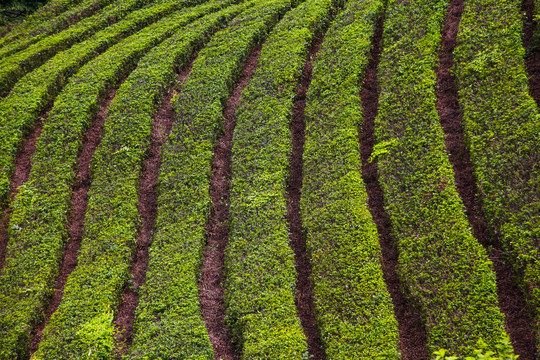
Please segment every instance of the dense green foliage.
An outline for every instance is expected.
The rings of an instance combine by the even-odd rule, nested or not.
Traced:
[[[110,25],[145,3],[145,0],[127,0],[111,4],[95,15],[91,17],[84,19],[73,26],[63,31],[51,36],[45,38],[22,51],[0,60],[0,96],[4,96],[8,94],[13,85],[24,75],[42,64],[58,52],[69,48],[74,44],[87,38],[97,31]]]
[[[306,109],[306,139],[303,158],[304,166],[304,180],[301,203],[303,227],[305,231],[308,251],[311,259],[316,313],[328,359],[399,359],[397,322],[394,317],[392,302],[383,279],[380,260],[381,252],[376,228],[367,205],[367,194],[362,178],[358,128],[362,120],[362,109],[359,96],[361,79],[368,64],[370,48],[377,20],[382,16],[383,3],[377,0],[367,1],[350,0],[326,35],[314,63],[313,78],[308,91]]]
[[[5,331],[3,349],[11,350],[12,342],[21,337],[27,336],[27,329],[36,320],[45,297],[49,294],[58,270],[58,264],[67,235],[64,227],[68,210],[71,185],[73,181],[73,169],[80,146],[83,133],[91,120],[106,89],[119,80],[127,69],[135,64],[138,52],[145,51],[160,34],[162,38],[168,34],[157,24],[126,40],[86,66],[77,74],[57,100],[45,125],[43,133],[38,142],[30,179],[21,190],[13,205],[14,212],[10,224],[10,242],[8,250],[7,261],[2,273],[0,308],[3,315],[2,327]],[[178,17],[164,20],[161,27],[179,26]],[[191,16],[187,16],[186,21],[207,11],[207,6],[203,6]],[[101,74],[97,78],[89,74]],[[50,168],[58,169],[51,173]]]
[[[0,28],[0,47],[19,37],[27,32],[28,28],[36,28],[43,24],[52,18],[60,16],[65,12],[78,5],[81,0],[49,0],[47,4],[34,13],[26,17],[22,23],[18,24],[10,24]],[[4,7],[1,4],[0,7]]]
[[[35,12],[27,16],[21,24],[10,24],[7,26],[1,28],[0,33],[0,46],[1,46],[13,39],[13,36],[17,37],[21,32],[24,33],[27,27],[39,25],[53,17],[57,16],[67,11],[74,6],[75,6],[82,0],[41,0],[37,3],[47,3]],[[5,9],[13,7],[13,3],[9,0],[0,4],[0,8]],[[16,1],[13,2],[25,2],[27,7],[35,8],[36,7],[28,4],[34,0],[26,0]]]
[[[142,358],[147,354],[167,353],[165,349],[173,338],[181,338],[179,353],[193,356],[193,346],[207,337],[200,312],[198,294],[198,279],[206,235],[206,228],[211,202],[208,185],[215,143],[223,128],[223,107],[234,84],[241,73],[242,65],[252,49],[263,40],[269,30],[291,6],[290,1],[257,1],[254,6],[235,18],[228,27],[214,36],[209,44],[201,51],[185,84],[175,103],[178,121],[173,128],[163,152],[163,161],[159,187],[157,233],[151,249],[148,280],[143,290],[138,318],[141,335],[141,346],[136,349]],[[159,341],[150,344],[148,339],[154,339],[157,334]],[[213,359],[213,354],[209,351],[206,358]],[[166,331],[157,331],[164,326]],[[192,327],[201,330],[195,332]]]
[[[41,1],[17,0],[8,0],[0,4],[0,26],[6,25],[10,23],[20,21],[30,14],[34,12],[45,4],[47,0]]]
[[[446,356],[447,350],[445,349],[441,349],[434,352],[435,360],[517,360],[518,356],[513,354],[509,338],[504,338],[501,343],[498,344],[494,347],[490,348],[484,341],[480,340],[477,343],[477,348],[473,351],[473,355],[464,357],[450,356]]]
[[[177,120],[163,150],[163,161],[159,185],[157,231],[150,252],[150,260],[146,283],[141,291],[141,301],[137,314],[137,332],[131,353],[134,358],[141,359],[157,356],[179,356],[183,358],[214,359],[213,353],[200,311],[198,281],[206,235],[206,228],[211,203],[208,184],[215,143],[222,130],[223,122],[222,115],[223,107],[233,86],[241,71],[242,65],[253,47],[263,40],[268,31],[291,5],[289,1],[259,1],[249,4],[249,8],[235,18],[228,27],[216,34],[198,56],[188,78],[175,102]]]
[[[285,217],[287,205],[286,190],[291,143],[289,127],[296,88],[306,61],[308,50],[314,38],[321,34],[331,19],[336,3],[329,0],[309,0],[287,14],[272,32],[263,47],[254,76],[244,91],[237,114],[237,124],[233,140],[229,246],[226,250],[225,287],[227,322],[231,329],[244,359],[302,359],[306,354],[306,341],[297,315],[294,301],[295,291],[295,267],[294,253],[289,246],[288,225]]]
[[[81,4],[70,9],[53,18],[46,22],[36,22],[33,27],[32,24],[25,24],[21,26],[19,31],[11,31],[8,36],[1,39],[0,43],[4,43],[0,50],[0,60],[35,43],[49,35],[53,34],[86,17],[91,15],[104,6],[108,5],[112,0],[86,0]]]
[[[44,359],[74,357],[86,353],[90,350],[106,353],[109,345],[113,342],[112,314],[118,303],[120,292],[129,274],[132,247],[137,233],[138,217],[136,206],[137,201],[138,177],[141,162],[145,152],[150,124],[125,123],[126,118],[118,119],[109,115],[106,122],[104,138],[96,152],[93,163],[93,182],[90,192],[83,239],[76,269],[68,279],[61,304],[44,331],[44,338],[35,357]],[[81,126],[87,126],[98,107],[100,99],[136,65],[138,58],[177,29],[199,17],[222,6],[224,2],[210,2],[201,6],[177,13],[155,23],[120,43],[86,66],[74,77],[70,87],[71,92],[66,90],[63,94],[73,94],[71,101],[58,104],[59,111],[67,119],[72,119],[76,116],[80,117]],[[104,332],[102,345],[88,340],[94,330],[82,331],[88,326],[90,330],[95,325],[100,327]],[[80,138],[71,141],[80,146]],[[86,288],[89,283],[100,288]],[[117,135],[123,138],[121,143],[117,143]],[[103,221],[110,225],[102,229]],[[125,150],[131,148],[135,154]]]
[[[0,322],[2,351],[10,352],[15,343],[25,343],[19,339],[28,335],[28,330],[39,317],[39,313],[58,273],[58,266],[67,236],[66,222],[77,155],[80,149],[83,135],[107,90],[124,77],[127,71],[135,66],[138,58],[151,47],[169,35],[179,27],[217,7],[211,3],[183,11],[157,22],[113,47],[108,51],[82,68],[73,78],[59,97],[50,113],[38,142],[29,182],[25,184],[16,198],[10,223],[10,242],[7,255],[7,262],[0,277]]]
[[[448,157],[436,107],[435,83],[436,79],[437,51],[441,38],[441,30],[448,3],[444,0],[432,2],[420,0],[394,0],[389,2],[383,37],[383,48],[378,72],[381,89],[378,115],[375,121],[376,144],[373,152],[378,159],[379,179],[385,196],[386,208],[391,220],[393,233],[399,250],[399,274],[411,298],[422,314],[428,337],[428,347],[431,352],[445,347],[453,354],[470,355],[478,339],[483,338],[491,347],[505,335],[503,317],[498,308],[495,276],[485,251],[474,237],[464,212],[463,204],[455,186],[453,170]]]
[[[8,96],[0,101],[0,169],[0,200],[5,199],[9,189],[9,181],[13,168],[13,161],[25,133],[34,126],[36,120],[46,107],[62,89],[67,80],[84,64],[122,39],[145,26],[193,1],[187,0],[183,2],[171,1],[132,12],[123,20],[102,30],[90,38],[57,55],[42,66],[22,78],[15,86]]]
[[[224,255],[225,330],[232,334],[233,345],[242,359],[308,359],[309,330],[304,335],[299,318],[297,278],[287,215],[289,179],[292,145],[290,125],[296,101],[306,101],[301,215],[311,269],[315,314],[327,359],[400,359],[400,342],[390,297],[381,272],[381,249],[361,173],[359,133],[363,127],[360,91],[378,21],[382,20],[384,33],[378,77],[381,92],[372,158],[378,165],[381,186],[399,255],[397,268],[405,294],[422,316],[432,360],[515,360],[497,300],[495,276],[485,250],[474,237],[455,184],[436,107],[436,74],[442,27],[450,0],[52,0],[20,23],[0,28],[0,258],[0,301],[0,359],[28,359],[31,342],[53,293],[69,234],[70,212],[83,206],[71,204],[84,137],[100,109],[105,111],[104,135],[92,161],[89,197],[76,268],[68,278],[58,310],[52,316],[33,359],[111,359],[119,356],[114,349],[120,346],[114,320],[126,287],[138,294],[132,344],[122,357],[132,359],[214,359],[216,345],[202,318],[200,299],[206,286],[200,274],[212,205],[209,186],[216,143],[224,130],[224,108],[251,52],[262,45],[257,68],[241,97],[233,140],[229,227],[229,242]],[[454,64],[464,122],[464,132],[488,225],[500,242],[533,311],[537,341],[540,346],[540,114],[530,94],[524,63],[522,0],[465,0]],[[143,286],[130,277],[141,225],[140,204],[141,173],[154,130],[164,131],[155,115],[162,104],[176,109],[172,131],[165,144],[157,191],[157,217]],[[44,124],[29,165],[17,169],[17,174],[30,170],[29,180],[9,193],[18,151],[39,120]],[[298,90],[313,41],[322,46],[313,60],[313,77],[305,98]],[[177,75],[197,56],[186,82],[180,85]],[[28,0],[9,0],[10,4],[26,12]],[[100,107],[108,94],[115,95],[107,110]],[[534,0],[536,21],[539,17],[540,0]]]
[[[464,133],[470,152],[480,197],[489,225],[500,238],[511,262],[520,278],[535,317],[535,325],[538,335],[540,330],[540,119],[536,103],[529,94],[528,82],[524,62],[524,51],[521,40],[522,33],[521,0],[468,0],[466,4],[458,36],[458,45],[455,51],[455,66],[463,115]],[[537,344],[540,350],[540,336]]]

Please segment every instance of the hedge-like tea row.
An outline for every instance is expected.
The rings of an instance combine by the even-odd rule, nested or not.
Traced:
[[[465,7],[458,36],[458,45],[455,51],[455,69],[463,115],[464,135],[470,150],[474,173],[488,224],[500,237],[509,259],[520,278],[534,313],[536,330],[540,337],[540,119],[536,103],[529,93],[528,81],[524,63],[524,51],[521,40],[522,35],[521,0],[468,0]]]
[[[376,143],[372,158],[379,158],[378,167],[386,204],[386,210],[391,218],[393,234],[399,249],[399,274],[411,298],[422,314],[428,337],[428,349],[432,351],[444,348],[459,355],[471,355],[478,339],[482,338],[492,347],[505,337],[503,316],[498,307],[495,276],[485,250],[472,235],[470,226],[464,213],[464,206],[455,186],[453,170],[446,151],[445,142],[436,107],[436,75],[434,70],[438,64],[437,50],[441,40],[442,25],[448,4],[446,0],[431,1],[417,0],[392,0],[389,5],[383,36],[383,49],[378,74],[381,87],[379,109],[375,122]]]
[[[150,255],[150,264],[146,275],[147,280],[140,292],[140,302],[136,317],[134,339],[129,358],[134,359],[156,358],[160,356],[164,358],[184,358],[213,359],[213,351],[200,312],[198,304],[197,289],[193,298],[186,298],[178,295],[186,293],[180,289],[187,274],[183,268],[194,259],[189,258],[187,263],[173,261],[178,256],[181,260],[181,250],[175,247],[184,245],[174,238],[170,244],[154,242]],[[126,109],[130,109],[129,117],[142,119],[138,121],[151,122],[150,118],[155,112],[156,105],[160,103],[166,90],[174,81],[175,74],[172,68],[186,66],[196,50],[202,46],[214,32],[225,26],[232,17],[249,7],[249,3],[229,7],[215,14],[210,15],[194,23],[152,51],[126,81],[123,88],[117,93],[118,105],[110,108],[110,116],[125,116]],[[167,231],[158,225],[158,231]],[[177,216],[175,211],[170,221]],[[197,282],[195,277],[195,290]]]
[[[75,43],[85,40],[95,32],[110,25],[125,16],[130,12],[144,4],[144,0],[126,0],[111,4],[95,15],[85,19],[63,31],[45,38],[22,51],[0,60],[0,96],[6,96],[14,84],[24,75],[42,64],[58,52],[67,49]]]
[[[307,95],[306,114],[306,139],[303,158],[304,162],[304,179],[301,202],[302,218],[308,252],[311,259],[315,309],[320,330],[328,359],[399,359],[398,330],[391,299],[383,278],[380,259],[381,251],[376,227],[367,204],[367,193],[362,178],[358,128],[362,121],[362,109],[360,99],[360,80],[363,76],[369,61],[371,42],[377,22],[383,12],[383,2],[378,0],[363,1],[350,0],[327,33],[314,62],[313,78]]]
[[[13,40],[8,44],[4,44],[0,49],[0,60],[35,43],[49,35],[53,34],[86,17],[91,15],[102,7],[110,4],[112,0],[87,0],[81,4],[48,21],[37,22],[34,26],[25,26],[18,36],[11,36],[17,40]]]
[[[32,14],[28,15],[23,22],[14,26],[5,33],[0,39],[0,48],[14,40],[19,38],[22,36],[28,36],[29,34],[28,30],[37,28],[44,23],[55,17],[60,16],[65,12],[78,5],[81,0],[52,0]],[[86,0],[91,1],[93,0]]]
[[[125,20],[119,22],[99,32],[87,40],[80,43],[65,51],[58,54],[44,65],[23,77],[15,86],[9,95],[0,102],[0,170],[0,201],[6,199],[9,189],[10,179],[13,169],[14,158],[26,132],[33,127],[37,118],[48,104],[62,88],[71,75],[77,71],[81,66],[112,45],[141,28],[174,11],[189,3],[193,3],[193,0],[171,2],[136,11],[128,15]]]
[[[177,28],[219,7],[214,1],[214,5],[202,5],[191,10],[181,12],[154,24],[121,42],[80,70],[74,77],[56,101],[36,146],[29,182],[24,185],[15,200],[9,228],[10,239],[4,268],[0,277],[0,353],[9,353],[22,344],[22,352],[26,350],[28,331],[40,316],[40,311],[47,296],[53,291],[52,287],[58,273],[58,267],[67,233],[66,222],[77,155],[80,149],[82,138],[107,90],[116,85],[128,70],[134,67],[139,57],[155,44],[171,34]]]
[[[232,330],[235,340],[245,359],[301,359],[307,355],[306,339],[301,328],[295,304],[295,290],[296,277],[294,253],[289,245],[288,224],[285,216],[287,207],[286,188],[291,147],[291,135],[289,129],[295,93],[313,39],[321,34],[331,19],[337,2],[329,0],[308,0],[286,15],[273,31],[263,47],[255,74],[242,94],[242,99],[237,113],[237,124],[233,141],[229,244],[226,253],[225,275],[226,321]]]
[[[141,301],[137,314],[137,333],[132,352],[138,359],[167,354],[180,354],[187,357],[196,349],[201,358],[214,359],[213,353],[200,310],[198,282],[203,252],[206,240],[206,230],[211,202],[209,190],[213,152],[217,139],[223,130],[223,109],[228,97],[242,70],[242,65],[253,48],[265,38],[269,30],[292,5],[289,0],[263,1],[255,1],[255,5],[236,17],[229,26],[215,35],[207,46],[199,54],[175,104],[178,114],[176,123],[163,150],[163,160],[159,186],[157,231],[154,242],[150,250],[150,260],[146,283],[141,292]]]
[[[88,321],[93,324],[93,316],[101,311],[114,311],[118,302],[120,292],[129,273],[131,245],[137,233],[136,186],[134,199],[123,204],[121,220],[117,222],[110,210],[121,195],[114,193],[132,184],[129,179],[136,180],[140,169],[134,166],[129,168],[131,172],[118,174],[114,168],[122,162],[111,163],[109,156],[116,158],[111,150],[117,143],[119,135],[121,142],[136,141],[139,129],[123,125],[122,132],[116,127],[119,123],[108,115],[102,145],[97,149],[94,161],[94,182],[89,194],[89,203],[85,223],[85,230],[77,267],[68,279],[61,304],[44,331],[44,337],[35,358],[49,359],[56,358],[75,358],[90,351],[107,353],[113,341],[112,333],[108,333],[112,326],[102,330],[111,336],[107,337],[95,329],[87,329]],[[179,27],[209,12],[219,9],[225,3],[221,1],[208,3],[188,11],[179,13],[150,26],[134,36],[126,40],[83,68],[73,80],[66,92],[69,96],[59,98],[57,109],[58,117],[51,128],[49,142],[43,152],[49,155],[54,148],[59,159],[65,155],[74,167],[82,135],[98,108],[99,102],[109,88],[115,86],[124,75],[136,64],[139,57],[158,42],[169,36]],[[71,169],[60,161],[55,166],[67,168],[65,172],[47,176],[45,169],[49,164],[39,166],[43,171],[47,183],[59,182],[56,188],[43,189],[41,195],[50,203],[60,203],[51,209],[46,209],[47,214],[65,214],[69,204],[70,186],[73,181]],[[37,258],[46,256],[48,263],[59,258],[62,238],[66,234],[58,230],[55,242],[37,243],[33,251],[26,250],[22,255]],[[106,217],[109,223],[132,223],[120,229],[112,225],[100,233],[102,216]],[[67,140],[66,128],[77,130],[77,135]],[[66,147],[66,139],[71,147],[69,153],[65,154],[61,147]],[[126,208],[130,210],[135,207],[135,218],[129,217]],[[56,223],[60,228],[66,223],[62,216]],[[133,232],[120,239],[118,234],[129,230]],[[142,143],[138,149],[141,159],[145,152]],[[96,331],[104,337],[93,343],[93,336],[97,336]],[[97,288],[87,287],[89,283],[99,284]],[[115,176],[128,178],[112,181]],[[105,259],[113,260],[110,265]],[[125,240],[122,248],[120,240]],[[36,281],[41,285],[44,281]],[[30,189],[34,194],[36,189]]]

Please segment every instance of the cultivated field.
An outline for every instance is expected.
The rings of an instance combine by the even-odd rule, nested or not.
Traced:
[[[440,358],[442,348],[451,359],[540,360],[540,29],[540,0],[52,0],[22,24],[0,29],[0,359],[173,359],[424,360]]]

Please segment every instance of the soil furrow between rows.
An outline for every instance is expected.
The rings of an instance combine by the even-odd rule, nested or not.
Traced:
[[[201,273],[199,285],[199,295],[202,313],[210,339],[214,349],[216,359],[232,360],[241,358],[232,342],[230,331],[224,324],[225,314],[225,304],[223,284],[225,280],[223,270],[225,259],[224,253],[227,246],[229,228],[228,223],[232,157],[232,141],[236,120],[236,113],[241,97],[241,93],[248,84],[255,71],[261,50],[260,46],[252,50],[243,67],[242,73],[231,94],[223,111],[225,121],[223,134],[218,141],[214,149],[214,158],[212,166],[212,177],[210,183],[210,194],[213,204],[207,228],[208,238],[201,269]]]
[[[463,115],[459,105],[459,97],[455,78],[451,72],[453,64],[453,51],[456,46],[456,42],[461,16],[465,5],[463,0],[451,0],[445,22],[439,59],[440,63],[437,74],[437,108],[442,126],[445,133],[445,140],[451,162],[453,166],[457,188],[466,208],[466,213],[476,238],[488,251],[489,258],[493,263],[497,281],[497,290],[500,309],[505,315],[506,329],[511,339],[516,354],[520,355],[520,359],[529,360],[534,359],[535,349],[535,341],[531,326],[532,320],[526,309],[526,302],[523,294],[515,282],[511,267],[505,264],[501,245],[494,233],[489,230],[483,214],[482,205],[478,197],[478,191],[473,174],[473,169],[468,149],[464,137],[462,123]]]
[[[306,240],[302,230],[302,224],[300,206],[301,193],[303,177],[303,151],[305,140],[305,117],[304,112],[306,105],[306,94],[312,78],[313,65],[312,60],[318,51],[323,41],[323,37],[315,40],[310,50],[308,60],[304,67],[300,85],[297,91],[290,128],[292,137],[292,151],[290,159],[290,172],[287,191],[288,198],[287,211],[287,218],[290,229],[289,237],[291,246],[295,254],[297,276],[296,289],[296,302],[298,314],[308,343],[308,350],[311,357],[316,360],[326,359],[322,339],[317,324],[314,303],[314,295],[311,280],[312,269],[306,247]]]
[[[534,18],[534,0],[524,0],[522,4],[522,13],[524,14],[523,23],[523,45],[526,51],[525,65],[529,80],[529,90],[530,94],[534,99],[538,106],[540,107],[540,45],[538,37],[534,35],[538,29],[538,23]]]
[[[37,139],[41,133],[43,128],[43,123],[46,119],[51,106],[50,106],[43,112],[46,114],[37,120],[33,129],[27,136],[21,148],[17,154],[14,163],[14,172],[12,176],[10,187],[10,192],[6,200],[6,204],[2,209],[0,213],[0,271],[3,268],[6,254],[7,245],[9,240],[8,233],[9,222],[12,209],[9,204],[15,197],[17,192],[17,189],[27,181],[29,177],[31,168],[31,159],[35,151]]]
[[[382,267],[386,284],[391,296],[398,325],[400,340],[400,350],[404,360],[420,360],[430,358],[427,346],[427,335],[419,313],[406,297],[397,271],[398,263],[398,253],[396,241],[391,234],[391,224],[390,219],[384,208],[384,199],[383,192],[379,183],[376,160],[369,161],[375,143],[374,125],[378,110],[379,89],[377,71],[380,58],[384,20],[384,14],[378,24],[374,36],[370,62],[366,71],[362,88],[360,95],[363,109],[363,126],[360,133],[360,139],[362,163],[362,176],[366,186],[369,208],[377,227],[382,251]]]
[[[103,100],[99,110],[85,134],[83,139],[81,151],[77,160],[77,171],[72,189],[71,200],[71,211],[68,218],[68,240],[65,248],[59,273],[54,286],[55,291],[44,312],[45,319],[36,326],[34,333],[31,337],[30,353],[33,354],[38,348],[42,338],[42,334],[52,315],[56,310],[62,300],[64,288],[68,278],[77,265],[77,257],[83,235],[84,219],[88,203],[88,194],[91,184],[91,172],[90,168],[93,155],[102,138],[106,112],[116,93],[116,89],[113,89]]]
[[[123,291],[121,303],[114,319],[114,323],[118,332],[117,341],[117,359],[121,359],[126,354],[133,341],[133,327],[135,319],[135,312],[139,302],[138,291],[145,282],[149,259],[149,251],[154,233],[157,214],[157,186],[161,161],[161,150],[173,126],[175,115],[172,99],[179,89],[179,85],[184,83],[190,73],[194,59],[186,68],[180,71],[175,84],[165,97],[158,111],[154,117],[151,133],[150,144],[146,158],[143,163],[140,181],[138,209],[141,220],[141,228],[136,241],[136,248],[133,254],[131,273],[132,285],[127,285]]]

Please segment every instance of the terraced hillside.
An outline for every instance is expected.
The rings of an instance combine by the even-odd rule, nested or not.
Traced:
[[[221,359],[392,359],[421,360],[441,358],[440,348],[451,358],[540,360],[540,29],[540,0],[53,0],[23,23],[3,30],[0,46],[0,359]]]

